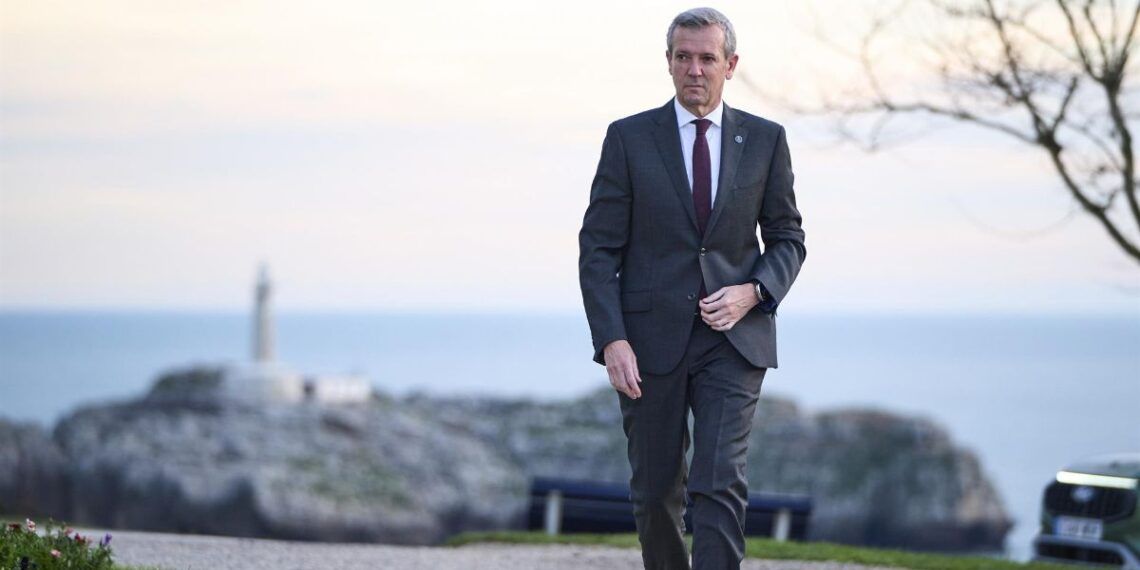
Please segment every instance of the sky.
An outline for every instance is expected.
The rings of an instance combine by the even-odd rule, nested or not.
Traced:
[[[577,278],[577,236],[606,125],[618,118],[666,103],[673,93],[664,58],[664,31],[675,14],[691,5],[673,2],[384,2],[109,1],[0,0],[0,309],[246,310],[259,262],[269,264],[279,311],[580,312]],[[788,131],[809,256],[781,311],[921,313],[1087,313],[1140,315],[1140,266],[1118,251],[1090,218],[1074,211],[1043,153],[1006,137],[952,124],[914,142],[875,155],[835,141],[825,121],[797,116],[737,78],[725,90],[725,102],[784,124]],[[716,6],[734,20],[741,72],[765,90],[793,100],[805,93],[839,92],[859,71],[822,40],[851,41],[873,2],[724,1]]]

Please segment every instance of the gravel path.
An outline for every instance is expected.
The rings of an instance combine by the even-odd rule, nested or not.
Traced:
[[[333,544],[123,531],[112,531],[115,561],[122,564],[156,566],[169,570],[198,570],[259,569],[274,570],[354,569],[463,570],[640,570],[640,554],[634,549],[586,546],[477,544],[460,547],[417,547],[369,544]],[[880,567],[825,562],[746,560],[742,570],[886,570]],[[105,531],[84,529],[82,533],[100,538]]]

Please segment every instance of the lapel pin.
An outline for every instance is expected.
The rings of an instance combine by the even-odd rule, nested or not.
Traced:
[[[740,135],[736,135],[734,140],[735,140],[736,143],[742,143],[743,141],[743,137]]]

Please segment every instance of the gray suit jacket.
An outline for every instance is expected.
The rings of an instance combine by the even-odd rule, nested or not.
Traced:
[[[642,371],[661,375],[675,368],[685,350],[697,306],[702,275],[709,294],[724,286],[758,281],[778,302],[784,298],[797,276],[806,255],[800,212],[796,208],[790,155],[783,126],[724,105],[719,184],[705,236],[699,235],[672,99],[665,106],[616,121],[608,129],[579,238],[580,251],[579,266],[580,283],[597,362],[604,363],[602,349],[618,338],[629,340]],[[757,367],[777,367],[775,315],[755,308],[726,333],[729,340],[747,360]],[[765,248],[757,240],[757,225]]]

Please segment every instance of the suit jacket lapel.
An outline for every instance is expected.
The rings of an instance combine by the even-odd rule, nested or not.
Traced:
[[[658,124],[654,134],[659,153],[672,180],[674,189],[693,226],[694,230],[698,228],[691,190],[682,152],[677,119],[672,99],[662,109],[658,116]]]
[[[723,210],[730,206],[732,190],[737,170],[748,134],[747,130],[743,128],[737,118],[735,111],[724,104],[722,119],[722,131],[720,171],[718,181],[717,193],[706,231],[706,235],[711,234]]]

